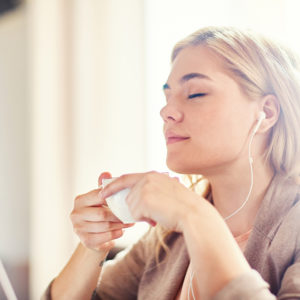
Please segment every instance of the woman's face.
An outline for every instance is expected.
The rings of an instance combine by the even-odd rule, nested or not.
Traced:
[[[247,162],[248,143],[251,130],[256,122],[258,111],[258,102],[250,100],[243,92],[237,83],[224,67],[222,59],[211,50],[202,46],[184,48],[175,59],[167,83],[163,86],[166,97],[166,104],[161,111],[161,115],[164,121],[164,130],[167,146],[167,164],[170,169],[179,173],[208,175],[215,172],[220,172],[222,168],[227,168],[232,164],[238,162],[241,158]]]

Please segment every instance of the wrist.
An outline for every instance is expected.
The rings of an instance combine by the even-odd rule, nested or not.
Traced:
[[[51,285],[51,299],[89,299],[92,292],[95,288],[102,268],[102,265],[105,260],[109,250],[109,249],[98,251],[88,248],[81,243],[80,242],[67,264]]]
[[[183,235],[188,231],[192,230],[199,221],[201,221],[201,223],[208,217],[207,212],[207,208],[204,206],[211,206],[211,209],[215,209],[214,208],[207,200],[196,194],[191,197],[191,198],[188,205],[185,206],[186,210],[181,210],[180,224],[180,228]]]
[[[95,259],[98,261],[100,261],[105,260],[111,248],[107,248],[98,250],[89,248],[84,245],[81,243],[79,243],[79,247],[78,245],[79,250],[82,254],[84,258],[88,258]]]

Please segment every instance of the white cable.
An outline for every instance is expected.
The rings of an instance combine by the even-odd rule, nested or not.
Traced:
[[[237,209],[232,213],[223,219],[226,221],[235,215],[244,208],[250,198],[251,193],[253,188],[253,180],[254,182],[253,176],[254,178],[253,171],[253,159],[251,155],[251,147],[254,136],[258,127],[259,126],[256,126],[251,135],[248,148],[248,158],[250,169],[250,186],[249,191],[245,200],[239,208]],[[259,125],[258,123],[257,125]]]
[[[261,123],[261,121],[265,118],[263,117],[259,119],[259,120],[251,134],[248,149],[248,158],[250,169],[250,184],[249,191],[245,200],[239,208],[237,209],[232,213],[223,219],[225,221],[229,219],[235,215],[240,211],[242,210],[249,200],[253,187],[254,178],[253,169],[253,159],[251,155],[251,148],[253,139],[255,134]],[[191,274],[188,292],[188,300],[190,300],[190,291],[192,292],[193,300],[196,300],[193,289],[192,285],[192,281],[195,274],[194,270]]]
[[[250,186],[248,194],[245,200],[241,206],[231,214],[224,218],[224,222],[225,221],[229,219],[239,212],[245,206],[249,199],[253,188],[253,160],[251,156],[251,151],[250,151],[253,138],[255,134],[254,130],[249,143],[248,153],[248,157],[250,169]],[[190,277],[190,282],[188,292],[188,300],[190,300],[190,290],[192,293],[193,300],[196,300],[193,289],[192,285],[192,281],[195,274],[195,272],[193,271],[191,276]]]
[[[254,182],[253,176],[254,178],[253,171],[253,159],[251,155],[251,148],[253,139],[262,122],[266,117],[266,115],[262,110],[259,114],[258,122],[257,123],[251,134],[249,143],[248,148],[248,158],[250,169],[250,186],[248,194],[245,200],[241,206],[231,214],[224,218],[224,222],[225,221],[229,219],[239,212],[246,204],[250,198],[251,193],[253,188],[253,180]]]

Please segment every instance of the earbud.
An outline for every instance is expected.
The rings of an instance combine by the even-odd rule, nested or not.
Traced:
[[[258,121],[260,121],[261,119],[261,121],[265,119],[266,117],[266,116],[265,112],[261,111],[260,110],[259,115]]]
[[[258,120],[256,125],[254,129],[253,130],[252,134],[254,135],[256,133],[260,126],[262,122],[266,117],[266,116],[265,112],[261,111],[260,110]]]

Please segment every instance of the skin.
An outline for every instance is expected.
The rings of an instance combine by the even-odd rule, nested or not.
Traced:
[[[52,299],[57,299],[61,300],[66,299],[82,300],[91,298],[92,293],[97,283],[98,277],[102,268],[102,263],[105,259],[110,249],[114,247],[114,240],[122,236],[124,229],[133,225],[131,224],[125,225],[118,220],[105,205],[107,203],[99,198],[99,194],[101,187],[100,188],[78,196],[74,199],[74,207],[71,213],[70,217],[73,224],[74,232],[77,234],[81,241],[67,264],[54,281],[51,287],[51,295]],[[107,178],[111,178],[111,174],[107,172],[100,174],[98,181],[98,186],[102,185],[102,179]]]
[[[179,181],[164,174],[153,172],[123,175],[100,191],[99,189],[77,197],[71,217],[75,231],[81,239],[81,243],[66,267],[53,283],[53,299],[61,299],[69,292],[73,299],[88,299],[95,285],[95,279],[101,270],[95,262],[102,260],[113,245],[112,241],[122,235],[122,231],[126,226],[118,221],[105,206],[105,198],[124,188],[132,188],[126,200],[135,220],[145,220],[154,225],[158,223],[168,229],[183,233],[191,260],[192,267],[195,272],[194,290],[201,299],[210,299],[230,281],[250,269],[233,236],[247,231],[252,227],[255,216],[273,175],[271,167],[263,161],[262,154],[266,146],[270,130],[277,120],[279,112],[278,104],[274,96],[268,95],[260,99],[250,99],[243,92],[236,81],[224,67],[222,59],[210,50],[202,46],[184,48],[176,58],[165,86],[166,104],[160,112],[164,122],[164,132],[166,136],[167,156],[167,165],[173,171],[185,174],[203,174],[210,180],[214,206],[205,199],[186,188]],[[249,176],[248,147],[250,135],[257,122],[259,111],[264,111],[266,116],[254,138],[251,150],[254,161],[254,185],[249,201],[242,211],[226,222],[222,219],[241,206],[249,190],[250,181]],[[83,256],[90,257],[90,263],[83,263]],[[77,276],[82,280],[73,291]],[[111,174],[101,174],[99,181],[106,176]]]

